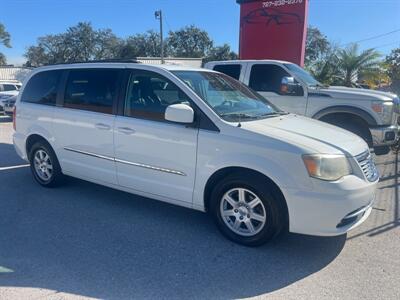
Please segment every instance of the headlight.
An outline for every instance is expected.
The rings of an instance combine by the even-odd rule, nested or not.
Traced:
[[[303,155],[303,160],[307,170],[310,176],[316,178],[329,181],[334,181],[339,179],[346,175],[352,174],[352,170],[347,158],[343,155],[314,154],[309,155]]]
[[[372,101],[371,107],[376,113],[380,114],[382,118],[382,122],[385,124],[390,124],[392,120],[393,108],[393,102],[385,101],[387,102],[378,101],[374,101],[373,103]]]

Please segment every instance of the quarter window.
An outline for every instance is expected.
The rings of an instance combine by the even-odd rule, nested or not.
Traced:
[[[239,64],[225,64],[221,65],[216,65],[214,68],[214,70],[225,74],[235,79],[239,80],[241,71],[241,65]]]
[[[111,69],[88,69],[84,70],[71,70],[68,77],[64,99],[64,107],[98,112],[110,114],[112,113],[113,103],[116,97],[119,70]]]
[[[56,101],[58,85],[61,77],[62,71],[58,70],[52,71],[44,71],[37,74],[32,77],[27,84],[22,94],[21,101],[24,102],[34,103],[48,105],[55,105]]]
[[[159,74],[152,72],[139,70],[141,71],[133,71],[130,76],[127,88],[124,111],[124,115],[130,117],[135,117],[152,120],[163,121],[165,120],[165,111],[167,107],[172,104],[186,103],[190,104],[189,98],[172,82]]]

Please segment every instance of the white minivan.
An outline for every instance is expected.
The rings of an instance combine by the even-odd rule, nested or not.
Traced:
[[[123,61],[82,63],[47,66],[35,69],[26,80],[16,102],[14,114],[14,145],[19,155],[30,163],[33,175],[37,182],[47,188],[61,183],[64,174],[132,193],[210,213],[225,236],[236,242],[251,246],[259,245],[269,240],[284,230],[311,235],[331,236],[343,234],[362,223],[370,215],[379,176],[366,143],[359,137],[345,130],[308,118],[280,111],[261,96],[238,81],[224,74],[204,69],[189,69],[177,66],[157,66]]]

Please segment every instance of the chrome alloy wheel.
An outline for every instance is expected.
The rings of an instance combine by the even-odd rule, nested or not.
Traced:
[[[253,236],[260,232],[264,228],[266,221],[266,213],[264,205],[258,196],[248,189],[242,188],[233,188],[225,193],[222,198],[220,204],[220,212],[223,220],[230,230],[239,235],[244,236]]]
[[[34,153],[34,168],[37,175],[40,179],[44,181],[48,181],[50,180],[53,173],[53,166],[50,157],[44,150],[40,149]]]

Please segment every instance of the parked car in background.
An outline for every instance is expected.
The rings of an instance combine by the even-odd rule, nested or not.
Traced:
[[[17,95],[13,96],[12,96],[3,101],[3,107],[4,113],[10,116],[12,116],[15,103],[16,103]]]
[[[328,236],[341,235],[362,223],[371,212],[379,176],[366,143],[356,135],[328,124],[282,111],[238,81],[224,74],[204,69],[188,69],[178,66],[159,66],[134,63],[100,63],[96,62],[43,67],[35,69],[22,89],[15,106],[13,141],[18,154],[30,163],[33,176],[40,185],[50,187],[60,183],[64,174],[144,196],[210,213],[223,234],[236,242],[251,246],[263,244],[284,230],[306,234]]]
[[[384,154],[388,152],[390,146],[396,143],[398,137],[400,104],[398,96],[393,94],[364,89],[326,86],[320,83],[307,72],[295,64],[289,62],[272,60],[238,60],[234,61],[226,61],[210,62],[206,64],[205,68],[212,69],[226,74],[241,81],[264,96],[282,110],[309,117],[329,123],[348,130],[363,138],[370,147],[374,147],[376,154]]]
[[[13,104],[11,107],[9,106],[11,103],[15,103],[15,97],[17,96],[22,85],[20,81],[14,80],[0,80],[0,113],[1,111],[4,113],[10,112],[10,108],[12,110]]]

